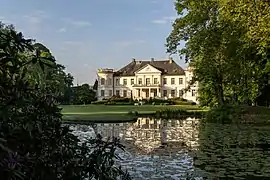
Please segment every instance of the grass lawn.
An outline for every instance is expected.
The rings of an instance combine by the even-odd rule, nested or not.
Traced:
[[[167,105],[169,106],[154,105],[156,106],[150,105],[137,106],[129,105],[122,106],[112,105],[65,105],[60,107],[64,108],[62,110],[62,114],[64,115],[63,119],[67,121],[74,120],[100,121],[104,120],[105,121],[119,121],[121,120],[126,121],[130,121],[134,120],[134,117],[132,117],[127,113],[130,111],[136,111],[140,114],[149,114],[154,113],[158,110],[169,109],[183,109],[189,111],[194,111],[201,110],[198,106],[194,105],[179,105],[175,106]]]

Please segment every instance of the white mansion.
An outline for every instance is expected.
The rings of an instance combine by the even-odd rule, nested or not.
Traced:
[[[189,83],[192,78],[193,74],[191,68],[184,70],[170,58],[171,59],[165,60],[154,60],[153,58],[149,61],[136,61],[134,58],[129,64],[117,71],[115,71],[112,69],[98,69],[98,87],[97,96],[99,100],[107,99],[114,95],[118,95],[122,97],[129,97],[135,99],[160,98],[167,98],[182,97],[185,99],[198,103],[197,98],[198,83],[192,86],[187,92],[183,90],[188,87]]]

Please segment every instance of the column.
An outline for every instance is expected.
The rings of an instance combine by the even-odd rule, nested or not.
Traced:
[[[142,88],[140,88],[140,97],[142,97]]]

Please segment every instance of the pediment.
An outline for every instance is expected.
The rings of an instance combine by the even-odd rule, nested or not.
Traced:
[[[142,74],[155,73],[161,73],[161,71],[154,67],[149,64],[146,65],[134,73],[138,74]]]

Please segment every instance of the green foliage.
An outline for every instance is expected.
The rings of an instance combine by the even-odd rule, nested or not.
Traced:
[[[180,118],[184,116],[197,116],[201,117],[203,114],[203,112],[197,111],[198,112],[194,111],[189,111],[191,112],[181,109],[163,109],[165,110],[160,110],[156,111],[155,116],[158,118],[170,119],[171,118]]]
[[[217,106],[216,106],[209,110],[206,114],[206,120],[207,122],[216,123],[220,123],[224,124],[229,123],[238,123],[236,122],[240,120],[241,111],[242,111],[240,106],[236,105],[232,105],[224,104],[225,105]]]
[[[194,78],[191,82],[199,81],[200,85],[199,92],[200,103],[207,106],[222,105],[225,103],[249,104],[261,101],[265,95],[269,85],[269,69],[268,69],[270,50],[270,35],[269,16],[270,7],[265,1],[248,2],[241,0],[230,1],[222,0],[203,0],[199,1],[193,0],[177,0],[175,4],[176,11],[180,16],[175,21],[173,25],[173,29],[167,40],[167,51],[170,53],[179,53],[182,57],[182,54],[194,69]],[[178,51],[178,47],[181,41],[185,41],[186,43],[184,48]]]
[[[91,102],[96,100],[96,94],[94,90],[90,88],[89,84],[83,84],[83,85],[70,88],[72,89],[71,102],[71,104],[91,104]]]
[[[72,134],[70,129],[66,126],[61,125],[62,120],[61,109],[57,107],[62,90],[61,83],[53,84],[60,80],[58,75],[60,66],[55,66],[55,60],[48,51],[50,51],[39,44],[33,45],[33,40],[24,39],[22,33],[17,33],[12,26],[7,27],[0,23],[0,125],[0,174],[2,179],[37,179],[42,180],[71,179],[82,180],[86,178],[105,179],[129,179],[129,176],[114,164],[115,154],[116,148],[123,148],[118,139],[112,139],[105,142],[98,134],[96,139],[91,139],[85,143],[81,144],[76,136]],[[45,56],[40,49],[43,49]],[[34,75],[38,73],[38,77]]]
[[[93,90],[97,91],[98,87],[98,80],[95,80],[95,82],[93,86]]]
[[[91,102],[91,104],[100,105],[102,105],[103,103],[103,105],[107,103],[109,101],[107,100],[97,100],[99,101],[95,101]]]
[[[123,97],[112,96],[112,97],[108,99],[108,101],[113,102],[130,102],[133,100],[131,98],[127,98]]]
[[[155,105],[159,105],[167,103],[165,104],[169,105],[173,105],[175,103],[171,100],[157,99],[154,98],[150,99],[142,100],[145,101],[145,104],[151,104],[155,103]]]
[[[96,105],[100,104],[113,105],[134,105],[134,101],[132,99],[128,98],[114,96],[109,99],[107,100],[100,100],[92,102],[92,104],[96,104]]]

